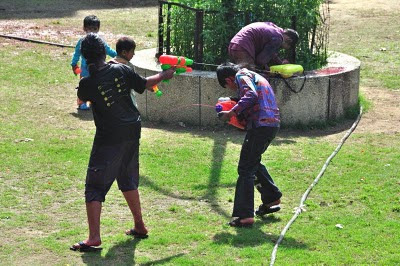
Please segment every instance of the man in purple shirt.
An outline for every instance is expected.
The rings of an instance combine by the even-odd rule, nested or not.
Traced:
[[[278,56],[279,49],[283,48],[283,49],[287,50],[295,46],[299,37],[297,32],[291,29],[284,30],[281,28],[270,22],[255,22],[243,27],[232,39],[228,48],[229,57],[232,62],[243,65],[245,67],[253,69],[256,67],[263,69],[268,69],[268,63],[279,64],[288,63],[288,60],[281,60]]]
[[[235,91],[238,93],[237,104],[229,111],[223,111],[218,114],[224,120],[228,120],[235,115],[241,117],[246,120],[247,124],[246,128],[247,130],[246,136],[242,146],[238,167],[238,177],[236,185],[234,205],[232,216],[234,218],[228,225],[238,227],[250,227],[254,222],[254,185],[261,194],[262,205],[256,210],[256,215],[261,216],[281,210],[279,206],[282,194],[272,179],[266,168],[261,162],[262,155],[267,149],[279,130],[280,124],[280,116],[273,89],[265,78],[258,74],[247,69],[240,69],[239,66],[231,63],[226,63],[217,67],[217,75],[220,85]]]

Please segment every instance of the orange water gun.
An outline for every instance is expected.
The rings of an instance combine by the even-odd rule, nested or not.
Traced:
[[[232,109],[237,103],[237,102],[232,100],[229,98],[220,98],[217,103],[215,107],[215,109],[219,116],[223,114],[220,114],[221,111],[228,111]],[[232,116],[228,122],[228,124],[229,124],[236,127],[240,129],[245,129],[246,125],[245,121],[239,121],[237,117],[238,116]]]
[[[193,60],[182,56],[166,55],[162,55],[159,57],[159,61],[161,64],[161,69],[164,70],[170,69],[172,67],[176,67],[175,74],[180,74],[188,72],[192,72],[193,70],[190,66],[194,63]],[[168,80],[163,80],[163,82],[168,82]]]

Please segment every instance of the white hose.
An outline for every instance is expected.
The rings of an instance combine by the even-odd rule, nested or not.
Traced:
[[[276,259],[276,255],[279,245],[283,239],[287,231],[292,224],[302,211],[304,207],[304,203],[312,189],[318,182],[320,178],[321,178],[330,162],[333,158],[339,151],[347,139],[352,133],[355,129],[361,119],[363,109],[360,106],[360,112],[356,120],[341,140],[339,144],[332,154],[328,158],[322,168],[320,172],[313,182],[308,188],[301,198],[300,203],[298,207],[296,207],[295,212],[293,216],[281,232],[272,252],[271,257],[270,266],[274,265]]]

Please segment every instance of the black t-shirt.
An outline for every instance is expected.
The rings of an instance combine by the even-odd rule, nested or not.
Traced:
[[[134,105],[130,96],[130,90],[133,89],[139,93],[143,93],[145,89],[146,79],[142,77],[126,66],[122,64],[108,64],[94,75],[89,77],[85,77],[80,81],[78,91],[78,97],[84,101],[91,101],[94,119],[96,127],[96,133],[94,141],[95,144],[114,144],[140,137],[140,113]]]

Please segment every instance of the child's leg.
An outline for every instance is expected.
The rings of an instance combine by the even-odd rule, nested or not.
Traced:
[[[258,168],[255,174],[255,185],[257,189],[260,193],[263,204],[267,205],[280,199],[282,195],[279,189],[275,184],[266,167],[262,164],[260,159],[260,163],[258,164]],[[266,139],[264,146],[264,150],[262,154],[266,151],[278,131],[278,128],[272,128],[266,127],[264,128]]]
[[[89,110],[90,108],[90,104],[91,104],[88,100],[88,102],[83,101],[77,97],[77,103],[78,109],[83,110]],[[85,76],[80,75],[80,79],[84,78]]]
[[[77,99],[77,103],[78,107],[77,108],[81,110],[90,110],[90,104],[89,100],[88,102],[85,102],[81,100],[78,97]]]
[[[148,231],[145,226],[142,217],[140,199],[139,192],[136,188],[136,190],[132,190],[124,192],[122,192],[130,209],[134,219],[134,229],[137,233],[142,234],[147,234]]]
[[[77,97],[77,102],[78,108],[81,104],[85,103],[85,102],[81,100],[78,98]]]
[[[134,220],[134,226],[133,230],[137,233],[142,235],[146,235],[148,230],[147,230],[143,221],[139,193],[138,189],[139,183],[139,137],[130,141],[124,142],[124,155],[122,159],[122,166],[121,171],[117,179],[119,187],[123,194],[133,216]],[[138,131],[137,135],[139,136],[140,132],[140,127],[138,127]],[[130,234],[132,230],[129,230],[125,233]]]
[[[267,169],[264,165],[260,163],[259,168],[255,175],[256,177],[255,181],[255,185],[257,189],[260,193],[263,204],[267,205],[280,199],[282,195],[282,194],[277,186],[276,186]]]
[[[89,228],[89,237],[85,240],[81,242],[75,244],[70,248],[73,250],[89,251],[88,248],[95,247],[97,247],[101,245],[100,229],[100,219],[102,204],[100,201],[93,201],[89,202],[86,202],[86,207],[88,224]]]
[[[254,217],[254,180],[255,174],[258,169],[259,164],[261,159],[261,155],[263,151],[263,144],[261,143],[262,139],[259,135],[256,129],[252,129],[247,132],[244,140],[241,151],[238,166],[238,178],[236,186],[233,212],[231,217],[238,217],[243,218]]]
[[[102,203],[98,201],[93,201],[91,202],[87,202],[86,205],[87,214],[89,229],[89,237],[85,244],[92,246],[100,245],[101,244],[100,231],[100,217],[101,213]]]
[[[241,151],[238,169],[239,176],[237,181],[235,195],[234,208],[232,216],[244,218],[254,216],[254,195],[255,175],[260,169],[261,157],[275,136],[279,128],[260,127],[262,128],[251,129],[247,133]],[[271,180],[273,185],[272,178]]]

